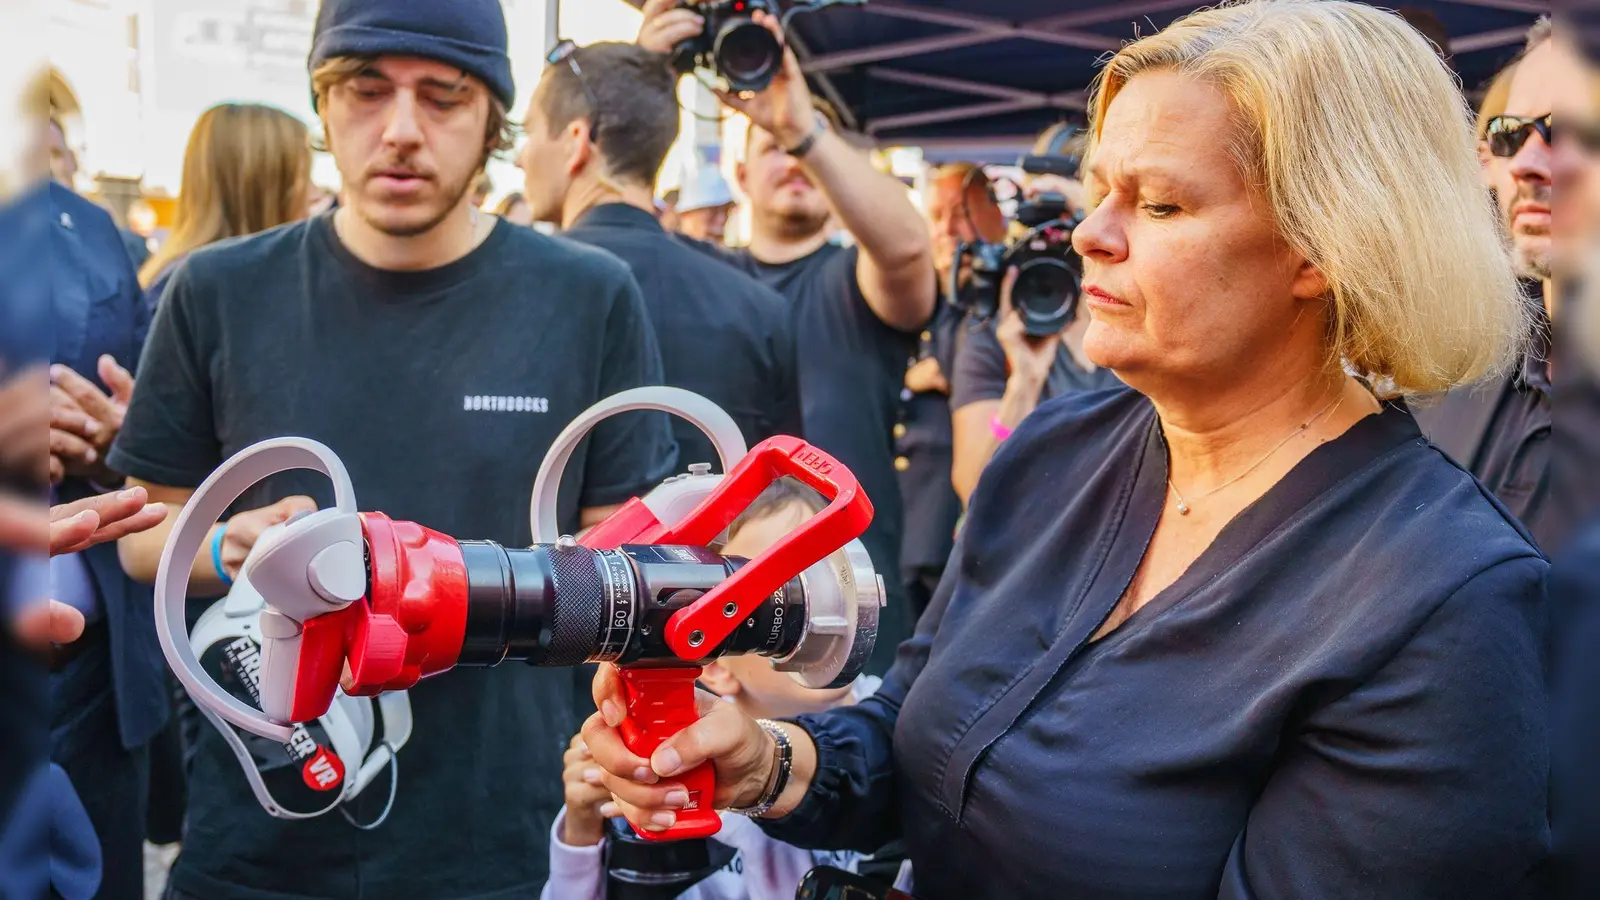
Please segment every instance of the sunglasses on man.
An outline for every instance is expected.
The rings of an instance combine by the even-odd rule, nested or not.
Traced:
[[[1538,133],[1548,146],[1553,146],[1552,116],[1547,113],[1544,117],[1532,118],[1509,115],[1495,116],[1488,121],[1486,128],[1486,138],[1490,152],[1495,156],[1503,158],[1514,157],[1534,132]]]
[[[572,39],[561,39],[545,57],[550,65],[566,64],[574,75],[589,104],[590,132],[590,141],[596,141],[600,128],[599,118],[600,104],[597,97],[586,80],[575,56],[579,47]]]

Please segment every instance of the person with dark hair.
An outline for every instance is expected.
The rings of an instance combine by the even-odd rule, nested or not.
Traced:
[[[907,361],[916,354],[917,335],[933,317],[937,296],[929,234],[904,185],[874,168],[867,156],[849,143],[833,114],[813,98],[793,48],[784,48],[782,66],[767,89],[748,96],[722,94],[722,101],[751,120],[744,157],[735,173],[751,219],[751,245],[729,254],[739,265],[788,299],[799,348],[799,379],[806,439],[834,455],[858,477],[876,512],[863,540],[877,569],[886,575],[888,600],[870,670],[882,673],[893,660],[895,644],[910,634],[910,619],[897,573],[903,521],[892,438]],[[673,0],[647,0],[638,43],[662,54],[704,30],[704,18]],[[830,223],[835,217],[855,241],[849,248],[831,240]],[[777,17],[758,11],[753,18],[785,42]]]
[[[526,174],[526,194],[536,220],[558,224],[566,237],[613,252],[631,267],[662,348],[665,383],[707,396],[731,415],[750,445],[780,433],[800,434],[799,401],[795,377],[795,350],[785,301],[777,293],[722,260],[697,251],[671,236],[653,215],[655,177],[678,133],[679,119],[674,101],[675,77],[664,58],[632,44],[602,43],[580,48],[565,42],[558,48],[528,108],[524,148],[518,162]],[[710,442],[697,427],[679,418],[673,424],[681,464],[708,463],[722,469]]]
[[[343,182],[342,204],[332,213],[194,251],[178,266],[156,314],[138,385],[109,462],[175,513],[223,460],[261,440],[288,435],[318,439],[342,458],[366,505],[453,535],[524,547],[532,540],[525,501],[539,463],[562,429],[593,403],[621,391],[662,381],[659,350],[635,282],[615,257],[485,215],[472,203],[472,182],[508,135],[506,114],[514,95],[504,16],[498,0],[452,0],[448,3],[323,0],[308,62],[317,112]],[[562,802],[559,785],[527,774],[554,768],[579,718],[573,671],[512,667],[425,680],[408,692],[417,727],[403,754],[397,792],[382,830],[368,836],[336,813],[298,822],[264,814],[226,743],[214,729],[202,729],[195,755],[183,848],[172,874],[169,897],[534,897],[548,875],[545,836]],[[674,449],[665,415],[651,412],[603,422],[587,439],[562,498],[561,525],[572,531],[595,523],[672,472]],[[195,597],[223,594],[264,529],[299,512],[333,504],[331,484],[307,471],[268,478],[248,490],[190,565]],[[122,564],[140,582],[154,580],[171,524],[121,541]],[[373,822],[385,808],[386,791],[369,789],[343,807],[358,822]]]

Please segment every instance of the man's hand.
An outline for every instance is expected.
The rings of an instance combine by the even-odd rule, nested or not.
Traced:
[[[930,356],[919,361],[907,370],[904,381],[905,387],[915,393],[937,393],[949,395],[950,385],[935,357]]]
[[[93,546],[147,530],[161,523],[167,517],[167,508],[160,503],[149,503],[145,488],[136,487],[113,493],[103,494],[52,507],[50,513],[49,551],[51,556],[75,553]]]
[[[43,486],[49,471],[50,404],[48,378],[42,365],[15,373],[0,383],[0,472],[10,477],[22,477]]]
[[[52,366],[50,451],[53,457],[51,476],[57,482],[63,474],[102,480],[112,480],[116,476],[103,464],[106,454],[121,429],[134,388],[134,378],[109,355],[103,355],[98,361],[98,372],[102,380],[112,390],[108,396],[93,383],[68,367],[61,365]]]
[[[46,517],[42,505],[8,495],[0,495],[0,545],[13,550],[39,552],[47,550],[51,556],[77,552],[90,546],[153,527],[166,517],[166,508],[159,504],[147,504],[144,489],[137,488],[52,507]],[[13,624],[13,630],[22,646],[45,652],[53,644],[70,643],[82,635],[85,619],[77,609],[54,600],[46,600],[26,606]]]
[[[271,505],[237,514],[227,521],[221,549],[221,558],[224,570],[230,578],[236,578],[243,564],[259,538],[268,528],[286,521],[299,512],[315,512],[318,507],[312,498],[302,495],[292,495]]]
[[[1012,268],[1007,271],[1002,284],[996,337],[1005,354],[1012,379],[1023,379],[1025,384],[1035,384],[1042,387],[1047,380],[1059,350],[1059,335],[1041,338],[1027,335],[1021,315],[1013,308],[1011,300],[1012,290],[1018,276],[1018,269]]]
[[[659,54],[671,54],[679,44],[701,34],[704,27],[704,20],[701,15],[692,10],[681,8],[677,0],[649,0],[642,6],[643,20],[636,42],[642,48]]]
[[[590,754],[581,736],[575,735],[564,755],[563,784],[566,810],[561,839],[564,844],[573,847],[589,847],[598,844],[604,837],[605,816],[599,809],[612,800],[612,794],[604,787],[603,772]]]
[[[753,124],[773,135],[780,147],[787,149],[799,145],[816,127],[817,118],[811,94],[797,58],[785,40],[778,17],[764,12],[756,12],[751,20],[772,33],[782,48],[783,58],[781,67],[767,88],[748,97],[725,91],[716,91],[725,104],[748,117]]]

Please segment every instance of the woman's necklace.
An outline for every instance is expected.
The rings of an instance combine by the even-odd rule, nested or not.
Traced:
[[[1247,468],[1232,478],[1194,498],[1197,502],[1207,498],[1239,481],[1253,472],[1293,439],[1307,430],[1315,423],[1332,414],[1342,403],[1344,392],[1341,388],[1339,395],[1320,411],[1302,423],[1292,432]],[[1177,499],[1176,509],[1182,515],[1188,515],[1192,507],[1173,482],[1169,471],[1167,482]]]

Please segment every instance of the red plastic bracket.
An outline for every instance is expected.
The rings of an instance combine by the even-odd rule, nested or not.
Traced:
[[[678,657],[691,662],[702,659],[706,651],[719,645],[765,599],[791,579],[863,533],[873,518],[873,507],[851,472],[828,454],[796,437],[776,436],[761,443],[731,470],[714,492],[676,526],[665,529],[651,543],[703,546],[711,542],[771,484],[786,474],[821,492],[831,504],[692,604],[673,614],[665,628],[665,641]],[[730,616],[725,608],[731,601],[737,610]]]

